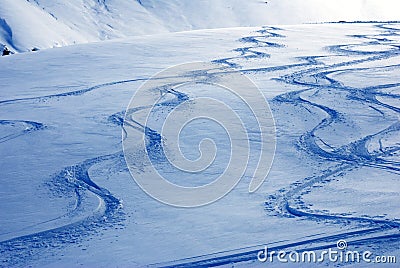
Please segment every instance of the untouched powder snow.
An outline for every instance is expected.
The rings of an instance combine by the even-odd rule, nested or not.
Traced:
[[[265,25],[278,24],[296,24],[345,20],[349,21],[362,20],[400,20],[397,10],[400,9],[398,1],[394,0],[337,0],[333,1],[319,0],[271,0],[267,1],[255,0],[217,0],[209,1],[197,0],[191,1],[185,0],[18,0],[1,0],[0,5],[0,44],[7,45],[16,52],[28,51],[34,47],[45,48],[131,36],[198,29]]]

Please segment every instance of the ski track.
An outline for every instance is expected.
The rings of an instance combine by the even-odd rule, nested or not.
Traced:
[[[21,130],[17,130],[12,133],[2,136],[0,136],[0,144],[16,138],[23,135],[46,128],[47,127],[43,124],[38,122],[22,120],[0,120],[0,130],[2,126],[10,126],[14,128],[18,127],[22,129]]]
[[[390,24],[374,24],[382,32],[377,35],[352,35],[364,46],[383,44],[389,44],[392,49],[385,51],[358,51],[355,46],[359,47],[360,43],[331,46],[326,48],[332,55],[355,56],[359,58],[334,64],[324,64],[319,60],[330,56],[316,56],[298,57],[299,63],[270,67],[244,68],[237,62],[241,60],[268,59],[271,55],[256,50],[260,48],[280,48],[285,46],[276,41],[286,37],[281,33],[282,29],[275,27],[263,27],[253,35],[237,40],[245,46],[234,49],[238,56],[219,59],[212,61],[235,69],[234,72],[251,73],[264,73],[284,70],[301,69],[278,79],[280,82],[303,87],[303,89],[278,96],[273,101],[275,105],[285,104],[300,106],[309,111],[317,109],[327,115],[314,128],[298,137],[298,149],[326,161],[334,163],[335,167],[328,169],[313,177],[304,178],[268,197],[265,203],[267,213],[275,212],[277,216],[304,218],[313,221],[328,221],[335,224],[352,224],[359,227],[357,231],[346,232],[293,242],[286,241],[272,245],[270,249],[275,251],[300,247],[299,251],[335,247],[337,239],[347,239],[354,245],[364,245],[376,242],[387,243],[399,239],[398,229],[400,225],[397,221],[377,219],[370,217],[362,217],[316,213],[302,206],[301,195],[308,191],[317,183],[330,181],[333,175],[365,166],[390,171],[400,176],[400,164],[396,161],[388,161],[383,158],[400,150],[400,145],[384,148],[377,152],[369,152],[365,146],[372,138],[381,137],[389,133],[399,133],[400,123],[395,123],[383,130],[337,148],[319,138],[317,132],[333,124],[341,124],[346,116],[332,108],[307,99],[303,93],[333,89],[348,93],[348,100],[366,104],[385,118],[388,110],[398,115],[400,108],[378,101],[377,96],[399,99],[399,95],[382,92],[381,90],[400,86],[400,83],[396,83],[363,88],[348,87],[328,76],[338,71],[356,71],[364,68],[352,68],[353,65],[382,60],[400,55],[400,45],[389,38],[400,33],[400,29],[390,28]],[[93,182],[88,173],[90,167],[104,161],[123,158],[123,151],[90,159],[74,165],[64,168],[49,181],[49,187],[61,192],[66,191],[75,195],[77,201],[74,209],[66,214],[51,220],[56,224],[61,219],[74,218],[84,204],[81,193],[88,192],[99,197],[104,204],[104,209],[69,224],[0,242],[0,255],[9,257],[3,260],[3,264],[10,265],[23,263],[27,258],[32,257],[46,247],[59,247],[64,244],[73,243],[92,233],[99,227],[123,225],[124,213],[119,199],[107,190]],[[157,263],[152,266],[175,267],[183,267],[216,266],[252,260],[256,260],[257,252],[262,249],[263,245],[253,247],[215,253],[166,263]],[[124,111],[109,116],[108,123],[121,127],[125,124],[145,133],[148,140],[148,151],[152,159],[162,160],[162,138],[160,134],[134,120],[134,113],[151,107],[137,107],[126,112],[124,123]],[[147,80],[147,77],[106,83],[75,91],[35,97],[13,99],[0,101],[0,105],[21,102],[33,102],[82,95],[97,89],[113,85]],[[45,128],[43,124],[31,121],[13,120],[0,120],[0,125],[14,125],[21,124],[27,127],[23,130],[0,138],[0,144],[37,130]],[[172,94],[174,98],[158,105],[170,109],[189,99],[184,93],[174,90],[174,85],[158,88],[161,94]],[[398,68],[399,64],[375,68]],[[317,142],[322,142],[330,151],[320,147]],[[197,74],[188,74],[188,79],[192,76]]]
[[[0,101],[0,105],[5,104],[21,102],[26,101],[44,101],[52,99],[56,99],[64,97],[75,96],[79,96],[92,91],[109,86],[121,84],[130,83],[140,81],[145,81],[149,79],[147,78],[137,78],[139,79],[124,80],[112,82],[105,83],[97,85],[87,88],[81,89],[74,91],[60,93],[41,96],[22,98],[13,99],[5,100]]]
[[[338,148],[331,146],[318,137],[316,132],[329,126],[334,123],[340,123],[345,120],[345,116],[334,109],[308,100],[301,96],[307,91],[333,89],[349,93],[348,99],[363,103],[369,103],[369,107],[378,111],[384,119],[386,115],[381,108],[387,108],[395,114],[400,114],[400,108],[378,101],[376,96],[383,96],[399,100],[399,95],[381,92],[380,90],[389,88],[398,87],[400,83],[387,84],[363,88],[350,88],[327,76],[338,71],[372,70],[382,68],[398,68],[399,64],[373,68],[351,68],[352,65],[383,60],[400,55],[400,45],[390,40],[390,36],[399,35],[400,30],[381,24],[373,25],[383,31],[377,35],[358,35],[352,37],[367,40],[361,44],[351,44],[331,46],[326,48],[334,55],[349,56],[361,56],[360,58],[329,65],[321,63],[318,59],[330,56],[317,56],[299,57],[304,63],[262,68],[242,69],[240,65],[231,61],[239,59],[268,58],[269,54],[260,54],[254,53],[254,48],[265,47],[284,47],[277,43],[259,41],[258,38],[271,37],[283,38],[286,36],[272,32],[282,30],[275,27],[265,27],[256,33],[264,34],[241,38],[240,42],[249,42],[255,45],[233,50],[239,52],[239,56],[215,60],[214,62],[221,63],[233,68],[239,68],[242,73],[270,72],[298,67],[306,67],[289,75],[285,75],[277,80],[287,84],[305,87],[304,89],[280,95],[272,100],[276,104],[285,103],[295,106],[301,105],[305,110],[318,109],[324,112],[327,116],[311,130],[300,136],[298,140],[298,149],[317,157],[336,164],[334,168],[327,169],[319,175],[307,178],[302,178],[288,187],[280,190],[274,195],[269,196],[265,204],[266,211],[273,212],[278,216],[303,218],[314,221],[326,221],[337,224],[358,226],[358,231],[340,233],[335,235],[329,235],[313,239],[307,239],[294,243],[284,243],[278,246],[269,246],[270,251],[288,250],[301,246],[297,251],[325,249],[335,247],[337,239],[345,239],[353,245],[370,245],[374,243],[391,243],[397,241],[400,237],[398,231],[400,223],[394,220],[383,220],[370,217],[362,217],[310,212],[301,200],[301,196],[310,191],[315,184],[330,181],[334,175],[365,166],[385,170],[400,175],[400,163],[396,161],[387,161],[382,158],[391,155],[400,150],[400,145],[382,149],[377,153],[370,153],[366,147],[368,141],[375,137],[381,137],[389,133],[398,133],[400,129],[400,123],[396,122],[378,133],[372,134]],[[211,267],[231,264],[240,262],[257,260],[257,253],[262,250],[264,245],[259,245],[249,249],[247,248],[215,253],[164,263],[157,263],[149,266],[166,267]],[[391,49],[386,51],[358,51],[351,47],[365,46],[390,43]],[[318,140],[331,149],[327,151],[318,145]],[[307,78],[314,78],[314,84]],[[314,243],[321,243],[317,247]]]

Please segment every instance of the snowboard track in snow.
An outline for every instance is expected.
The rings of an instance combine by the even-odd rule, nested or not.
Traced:
[[[275,247],[273,242],[269,249],[275,251],[284,250],[289,251],[295,249],[299,252],[306,250],[316,250],[336,247],[336,240],[345,239],[355,246],[366,246],[378,243],[385,243],[393,246],[400,237],[398,232],[400,225],[399,219],[379,219],[372,216],[364,217],[343,215],[315,212],[309,209],[301,200],[303,195],[311,191],[315,184],[324,183],[329,183],[334,175],[364,167],[371,167],[400,175],[400,161],[386,161],[384,156],[391,156],[400,151],[400,144],[385,148],[381,148],[379,152],[368,152],[367,143],[374,138],[382,138],[387,134],[400,133],[400,123],[397,121],[380,131],[360,138],[350,143],[337,148],[330,145],[317,136],[317,132],[333,124],[345,123],[346,115],[339,112],[332,108],[307,99],[303,95],[308,92],[316,94],[320,91],[332,89],[348,93],[347,100],[367,104],[369,108],[379,112],[384,120],[389,115],[400,115],[400,108],[378,101],[377,95],[399,100],[400,96],[395,94],[382,92],[381,89],[400,87],[400,83],[387,84],[361,88],[354,88],[345,85],[328,76],[337,72],[368,70],[387,68],[399,68],[400,65],[358,68],[352,68],[353,65],[372,62],[377,62],[400,55],[400,45],[389,38],[400,34],[399,29],[390,28],[390,24],[375,24],[383,32],[376,35],[359,35],[353,37],[368,40],[361,43],[326,47],[333,56],[356,56],[360,58],[333,64],[325,64],[319,60],[330,56],[315,56],[299,57],[304,63],[262,68],[244,69],[234,61],[240,59],[268,58],[269,54],[260,54],[254,53],[254,49],[267,46],[284,47],[276,43],[259,41],[260,35],[243,38],[239,41],[253,43],[254,46],[236,49],[234,51],[242,53],[237,57],[214,60],[233,68],[238,68],[244,73],[264,72],[264,73],[301,67],[301,70],[284,76],[277,80],[287,84],[306,88],[283,94],[273,99],[273,104],[278,106],[283,103],[295,106],[300,106],[307,110],[318,109],[326,115],[318,125],[298,138],[297,149],[328,162],[333,162],[335,166],[323,171],[318,175],[301,179],[287,187],[268,197],[265,204],[267,212],[276,216],[300,218],[330,224],[351,225],[356,231],[347,232],[294,242],[282,243]],[[159,267],[212,267],[248,261],[256,261],[258,251],[263,250],[264,244],[249,248],[237,249],[152,265]],[[390,50],[384,51],[358,51],[352,46],[361,46],[365,47],[390,44]],[[274,27],[265,27],[256,33],[262,33],[269,37],[284,38],[284,35],[271,33],[282,29]],[[324,149],[319,146],[318,141],[324,143]],[[382,113],[382,109],[389,110]]]
[[[3,143],[16,138],[23,135],[46,128],[47,127],[43,124],[38,122],[23,120],[0,120],[0,130],[2,126],[8,126],[13,128],[17,128],[18,129],[12,132],[13,133],[8,133],[4,136],[0,136],[0,143]]]
[[[301,196],[312,189],[315,184],[330,181],[334,175],[358,168],[371,167],[400,176],[400,161],[388,161],[385,157],[392,156],[400,150],[400,144],[385,148],[381,147],[380,152],[369,152],[365,145],[372,139],[399,132],[400,124],[395,122],[379,132],[368,135],[338,147],[331,145],[318,136],[318,132],[335,124],[344,124],[347,116],[334,108],[310,99],[307,94],[333,89],[346,94],[347,100],[363,104],[374,110],[385,119],[389,115],[399,115],[399,108],[381,101],[376,97],[382,96],[398,100],[400,96],[381,90],[399,87],[400,83],[359,88],[348,87],[331,77],[338,72],[367,70],[372,68],[351,67],[355,65],[370,62],[377,62],[400,55],[400,45],[389,38],[400,33],[400,29],[390,28],[390,24],[376,24],[382,33],[375,35],[358,35],[353,37],[362,43],[331,46],[326,49],[334,56],[356,56],[356,59],[328,65],[322,62],[327,56],[314,56],[298,57],[299,63],[272,67],[242,68],[239,61],[268,60],[270,54],[256,50],[260,48],[280,48],[285,46],[278,41],[285,38],[278,27],[264,27],[251,36],[242,38],[238,41],[245,46],[234,50],[239,56],[214,60],[243,73],[267,73],[284,70],[296,70],[291,74],[282,76],[278,81],[290,85],[299,86],[303,89],[286,93],[274,98],[273,104],[278,106],[284,104],[322,112],[325,116],[315,127],[298,137],[297,146],[298,150],[335,165],[314,176],[302,179],[268,197],[265,205],[267,214],[275,213],[277,217],[296,217],[318,222],[323,221],[331,224],[352,225],[359,229],[341,233],[324,235],[316,238],[272,243],[270,250],[288,250],[301,247],[296,251],[324,249],[335,247],[337,239],[346,239],[353,245],[367,245],[375,243],[392,243],[400,238],[398,231],[400,224],[397,220],[332,214],[312,211],[302,203]],[[59,247],[65,244],[77,242],[94,233],[98,228],[123,226],[124,213],[119,199],[107,190],[93,182],[87,172],[94,164],[113,159],[123,159],[122,151],[112,154],[96,157],[63,169],[51,179],[51,183],[61,191],[70,191],[76,196],[77,204],[73,210],[53,221],[57,222],[61,218],[74,218],[84,204],[83,192],[89,192],[99,198],[103,203],[103,208],[72,223],[54,228],[0,242],[0,255],[9,257],[2,260],[5,265],[20,264],[47,247]],[[239,262],[256,260],[257,253],[264,245],[221,252],[165,263],[154,264],[154,266],[177,267],[217,266]],[[26,101],[30,102],[51,100],[83,95],[97,89],[113,85],[147,80],[147,78],[133,79],[106,83],[75,91],[36,97],[13,99],[0,101],[0,105]],[[130,126],[144,132],[150,141],[148,150],[154,159],[163,154],[160,152],[162,137],[157,132],[132,120]],[[0,125],[21,124],[26,125],[27,129],[0,138],[1,143],[44,128],[43,124],[31,121],[1,120]],[[162,88],[160,94],[174,94],[174,99],[158,105],[172,107],[187,100],[188,96],[180,92]],[[390,45],[390,49],[386,51],[365,51],[356,49],[360,44],[364,47],[380,45]],[[109,123],[122,126],[123,122],[123,111],[109,116]],[[138,109],[127,111],[128,115],[136,112],[150,107],[136,107]],[[398,65],[375,67],[378,68],[398,68]]]

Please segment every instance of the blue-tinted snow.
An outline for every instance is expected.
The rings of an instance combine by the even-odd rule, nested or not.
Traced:
[[[375,254],[398,254],[399,202],[399,84],[400,34],[398,24],[335,24],[214,30],[136,38],[128,40],[63,48],[4,58],[0,60],[2,94],[0,99],[1,119],[0,131],[1,163],[0,258],[2,266],[140,266],[157,263],[156,266],[181,265],[190,267],[229,264],[256,265],[256,252],[268,243],[271,250],[307,248],[323,249],[333,247],[338,239],[346,239],[352,247],[373,250]],[[146,195],[131,179],[122,155],[121,128],[123,113],[131,96],[144,80],[167,66],[197,60],[220,62],[250,76],[270,101],[277,126],[278,145],[274,164],[265,184],[254,194],[247,194],[249,180],[245,179],[226,197],[211,205],[194,209],[178,209],[161,204]],[[156,141],[160,138],[156,131],[147,135]]]

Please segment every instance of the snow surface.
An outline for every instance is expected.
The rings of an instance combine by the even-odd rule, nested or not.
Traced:
[[[267,1],[255,0],[216,0],[210,1],[198,0],[194,1],[184,0],[50,0],[1,0],[0,5],[0,44],[9,46],[14,52],[22,52],[29,51],[33,48],[48,48],[124,37],[128,36],[211,28],[269,25],[276,24],[294,24],[334,21],[381,20],[379,21],[400,20],[398,13],[400,7],[397,0],[337,0],[333,1],[319,0],[271,0]]]
[[[256,259],[257,252],[267,243],[271,249],[319,249],[334,248],[337,239],[347,239],[350,249],[369,250],[378,255],[399,255],[399,148],[399,66],[400,54],[399,23],[365,23],[361,24],[331,24],[206,30],[145,36],[24,53],[0,58],[0,108],[1,112],[0,125],[0,266],[17,266],[52,267],[142,267],[147,265],[196,267],[201,265],[276,266],[280,264],[259,264]],[[272,169],[266,181],[258,191],[248,194],[249,177],[243,178],[233,191],[218,202],[194,209],[180,209],[159,203],[144,193],[132,180],[122,154],[121,125],[129,100],[139,86],[151,76],[167,67],[193,61],[219,62],[249,76],[269,100],[276,123],[278,144]],[[204,136],[204,128],[191,130],[183,140],[187,148],[197,148],[196,135]],[[209,133],[218,133],[218,127],[207,125]],[[182,91],[191,98],[196,96],[196,90]],[[210,173],[205,172],[200,182],[208,181]],[[185,177],[177,177],[177,183],[185,183]],[[365,267],[362,263],[350,265]]]
[[[88,40],[77,32],[72,30],[62,23],[56,20],[46,12],[24,0],[2,0],[0,8],[0,43],[8,46],[11,50],[19,52],[29,50],[38,47],[43,47],[64,46],[70,44],[84,42]]]

